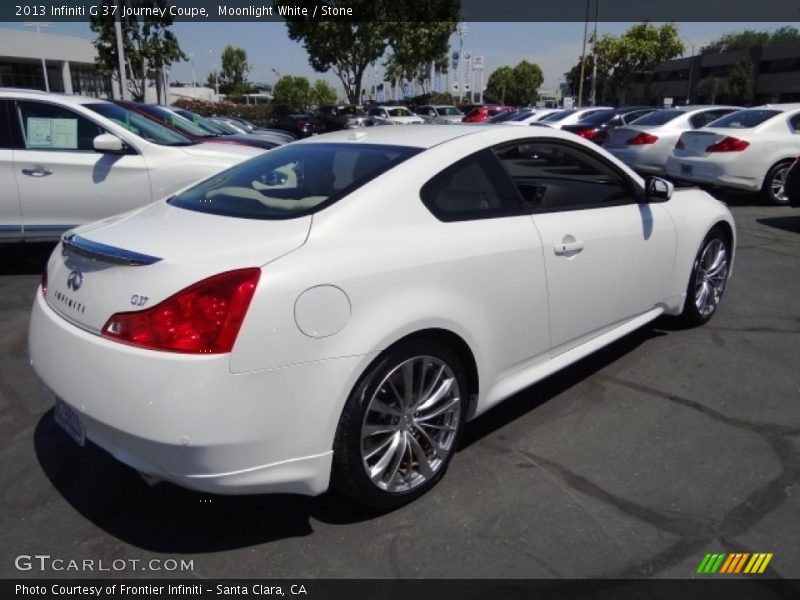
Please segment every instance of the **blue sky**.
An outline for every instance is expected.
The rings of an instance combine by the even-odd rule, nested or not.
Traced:
[[[172,27],[184,51],[194,54],[194,72],[198,82],[204,81],[227,43],[245,48],[252,67],[250,74],[252,80],[274,83],[276,76],[272,69],[282,74],[303,75],[311,79],[324,78],[332,83],[341,91],[338,79],[331,73],[323,74],[315,73],[308,64],[307,56],[301,44],[289,40],[284,23],[205,23],[179,22]],[[524,59],[538,63],[544,71],[546,89],[556,87],[566,71],[576,62],[581,52],[584,23],[530,23],[467,22],[468,30],[464,43],[464,49],[485,56],[486,76],[500,66],[513,65]],[[697,48],[725,33],[746,29],[769,30],[786,25],[800,27],[799,23],[677,23],[689,53],[691,43]],[[90,39],[94,37],[87,23],[54,23],[47,29],[48,33],[77,36]],[[192,63],[173,65],[171,80],[192,83]],[[624,32],[633,23],[613,23],[603,22],[598,27],[599,34]],[[23,28],[22,24],[0,23],[1,28]],[[454,35],[451,41],[454,48],[458,48],[458,37]],[[376,80],[383,71],[379,64]]]

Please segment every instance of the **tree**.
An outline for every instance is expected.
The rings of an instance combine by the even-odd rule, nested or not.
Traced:
[[[755,92],[754,64],[750,61],[746,60],[738,63],[732,67],[728,80],[727,88],[729,101],[733,103],[748,105],[752,104]]]
[[[276,104],[298,109],[305,110],[311,102],[312,92],[311,86],[309,82],[305,77],[299,76],[282,76],[275,84],[273,90],[273,99]]]
[[[247,61],[247,55],[245,50],[241,48],[228,45],[224,49],[221,56],[221,70],[219,80],[221,89],[224,93],[236,96],[249,92],[249,87],[246,81],[246,77],[250,67]]]
[[[739,50],[746,50],[758,46],[766,46],[795,43],[800,43],[800,31],[794,27],[786,26],[777,29],[771,33],[767,31],[746,30],[739,32],[725,34],[700,49],[700,54],[718,53]]]
[[[502,103],[523,106],[534,104],[538,98],[538,89],[543,81],[543,73],[537,64],[524,60],[512,68],[507,66],[501,67],[492,72],[487,81],[486,96]]]
[[[317,20],[310,16],[287,19],[286,25],[291,39],[302,43],[308,54],[310,66],[319,72],[333,71],[341,82],[351,103],[358,103],[361,96],[362,80],[367,67],[381,58],[390,47],[398,57],[394,62],[400,68],[413,70],[413,66],[441,59],[442,49],[446,50],[449,37],[454,30],[460,7],[460,0],[336,0],[335,5],[339,8],[351,8],[359,18],[358,22],[341,19],[326,21]],[[278,6],[295,4],[294,0],[277,0]],[[413,48],[406,40],[413,40],[417,46]],[[414,15],[414,22],[408,22],[408,15]],[[333,5],[333,0],[326,0],[325,4]]]
[[[657,65],[681,54],[684,48],[679,36],[677,28],[674,23],[666,23],[658,27],[647,21],[633,26],[620,36],[604,35],[593,42],[593,53],[598,59],[598,82],[602,78],[609,83],[606,87],[611,96],[623,105],[628,87],[635,77],[650,71]]]
[[[338,95],[335,89],[326,81],[321,79],[317,79],[311,88],[311,93],[310,95],[311,103],[317,105],[332,104],[337,101]]]
[[[696,93],[702,98],[710,104],[715,104],[718,97],[723,97],[726,93],[726,88],[719,78],[713,77],[708,77],[703,79],[698,83]]]
[[[165,9],[165,17],[142,17],[138,19],[121,19],[123,46],[126,62],[125,68],[129,91],[135,100],[143,100],[152,71],[158,72],[175,62],[187,60],[186,56],[182,51],[174,34],[168,29],[173,23],[173,18],[166,9],[167,5],[166,0],[120,0],[118,10],[144,8],[142,7]],[[96,64],[99,73],[107,77],[113,77],[119,81],[119,61],[114,20],[107,17],[97,16],[90,18],[90,29],[98,34],[93,43],[97,51]]]
[[[420,84],[424,94],[428,92],[427,84],[429,80],[431,63],[435,63],[435,68],[441,72],[447,72],[449,62],[448,58],[449,38],[456,24],[452,22],[434,22],[428,23],[406,22],[395,24],[393,35],[392,53],[384,64],[386,68],[386,75],[389,81],[414,81]]]

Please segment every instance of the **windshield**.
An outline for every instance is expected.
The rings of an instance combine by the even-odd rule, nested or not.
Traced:
[[[410,110],[403,107],[388,109],[387,111],[390,117],[402,117],[413,116],[413,114]]]
[[[435,109],[439,116],[459,116],[463,114],[456,108],[452,106],[444,106],[442,107],[438,107]]]
[[[126,108],[112,103],[84,104],[84,107],[109,119],[136,135],[152,143],[165,146],[186,146],[195,144],[196,142],[152,120]]]
[[[366,114],[363,108],[359,106],[354,106],[346,106],[338,108],[338,114],[343,115],[362,116],[366,115]]]
[[[576,109],[567,109],[569,110],[564,110],[553,113],[543,118],[542,121],[551,122],[556,122],[562,120],[576,112]]]
[[[421,151],[417,148],[368,144],[319,143],[311,144],[288,145],[263,154],[219,174],[168,200],[171,205],[186,209],[224,216],[254,219],[286,219],[311,214],[347,195],[365,183]]]
[[[742,110],[729,114],[707,124],[706,127],[723,128],[735,128],[739,129],[746,128],[751,128],[759,125],[771,118],[781,113],[782,111],[765,109],[757,110]]]
[[[159,106],[139,104],[137,108],[145,113],[153,116],[161,120],[169,126],[189,136],[203,138],[213,137],[213,135],[195,125],[187,119]]]
[[[687,113],[683,111],[670,109],[655,110],[656,111],[632,121],[630,124],[638,126],[642,125],[646,126],[651,125],[663,125]]]
[[[522,111],[512,115],[509,121],[515,121],[513,122],[523,121],[536,114],[535,111]]]
[[[216,135],[224,135],[234,133],[238,133],[232,128],[218,123],[214,123],[195,113],[181,109],[174,109],[174,113],[183,117],[198,127],[209,133]]]

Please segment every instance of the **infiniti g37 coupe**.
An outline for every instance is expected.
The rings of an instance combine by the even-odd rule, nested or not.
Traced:
[[[698,189],[675,190],[664,179],[640,177],[601,148],[574,135],[554,129],[437,125],[424,128],[376,128],[339,132],[294,143],[249,160],[152,205],[67,232],[51,256],[33,307],[29,341],[33,366],[55,397],[57,421],[82,445],[87,438],[143,474],[198,490],[221,493],[285,492],[316,495],[332,485],[365,504],[390,508],[418,497],[441,480],[467,422],[509,396],[662,315],[674,315],[689,324],[701,325],[715,314],[732,266],[736,227],[726,207]]]

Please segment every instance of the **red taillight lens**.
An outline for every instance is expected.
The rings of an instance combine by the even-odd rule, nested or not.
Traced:
[[[114,314],[103,327],[103,336],[125,343],[149,349],[186,353],[209,354],[226,353],[231,351],[259,280],[261,271],[257,268],[249,268],[222,273],[201,281],[185,289],[147,310]]]
[[[576,130],[576,134],[588,140],[592,140],[596,137],[598,133],[598,129],[594,128],[585,128],[577,131]]]
[[[658,137],[651,134],[645,132],[641,132],[634,137],[627,140],[626,143],[628,145],[646,145],[655,143],[658,139]]]
[[[706,148],[706,152],[737,152],[745,150],[750,145],[747,141],[732,137],[726,137],[718,142],[711,145]]]
[[[675,147],[675,149],[681,149],[679,150],[685,149],[685,146],[681,139],[679,139],[676,144]]]

